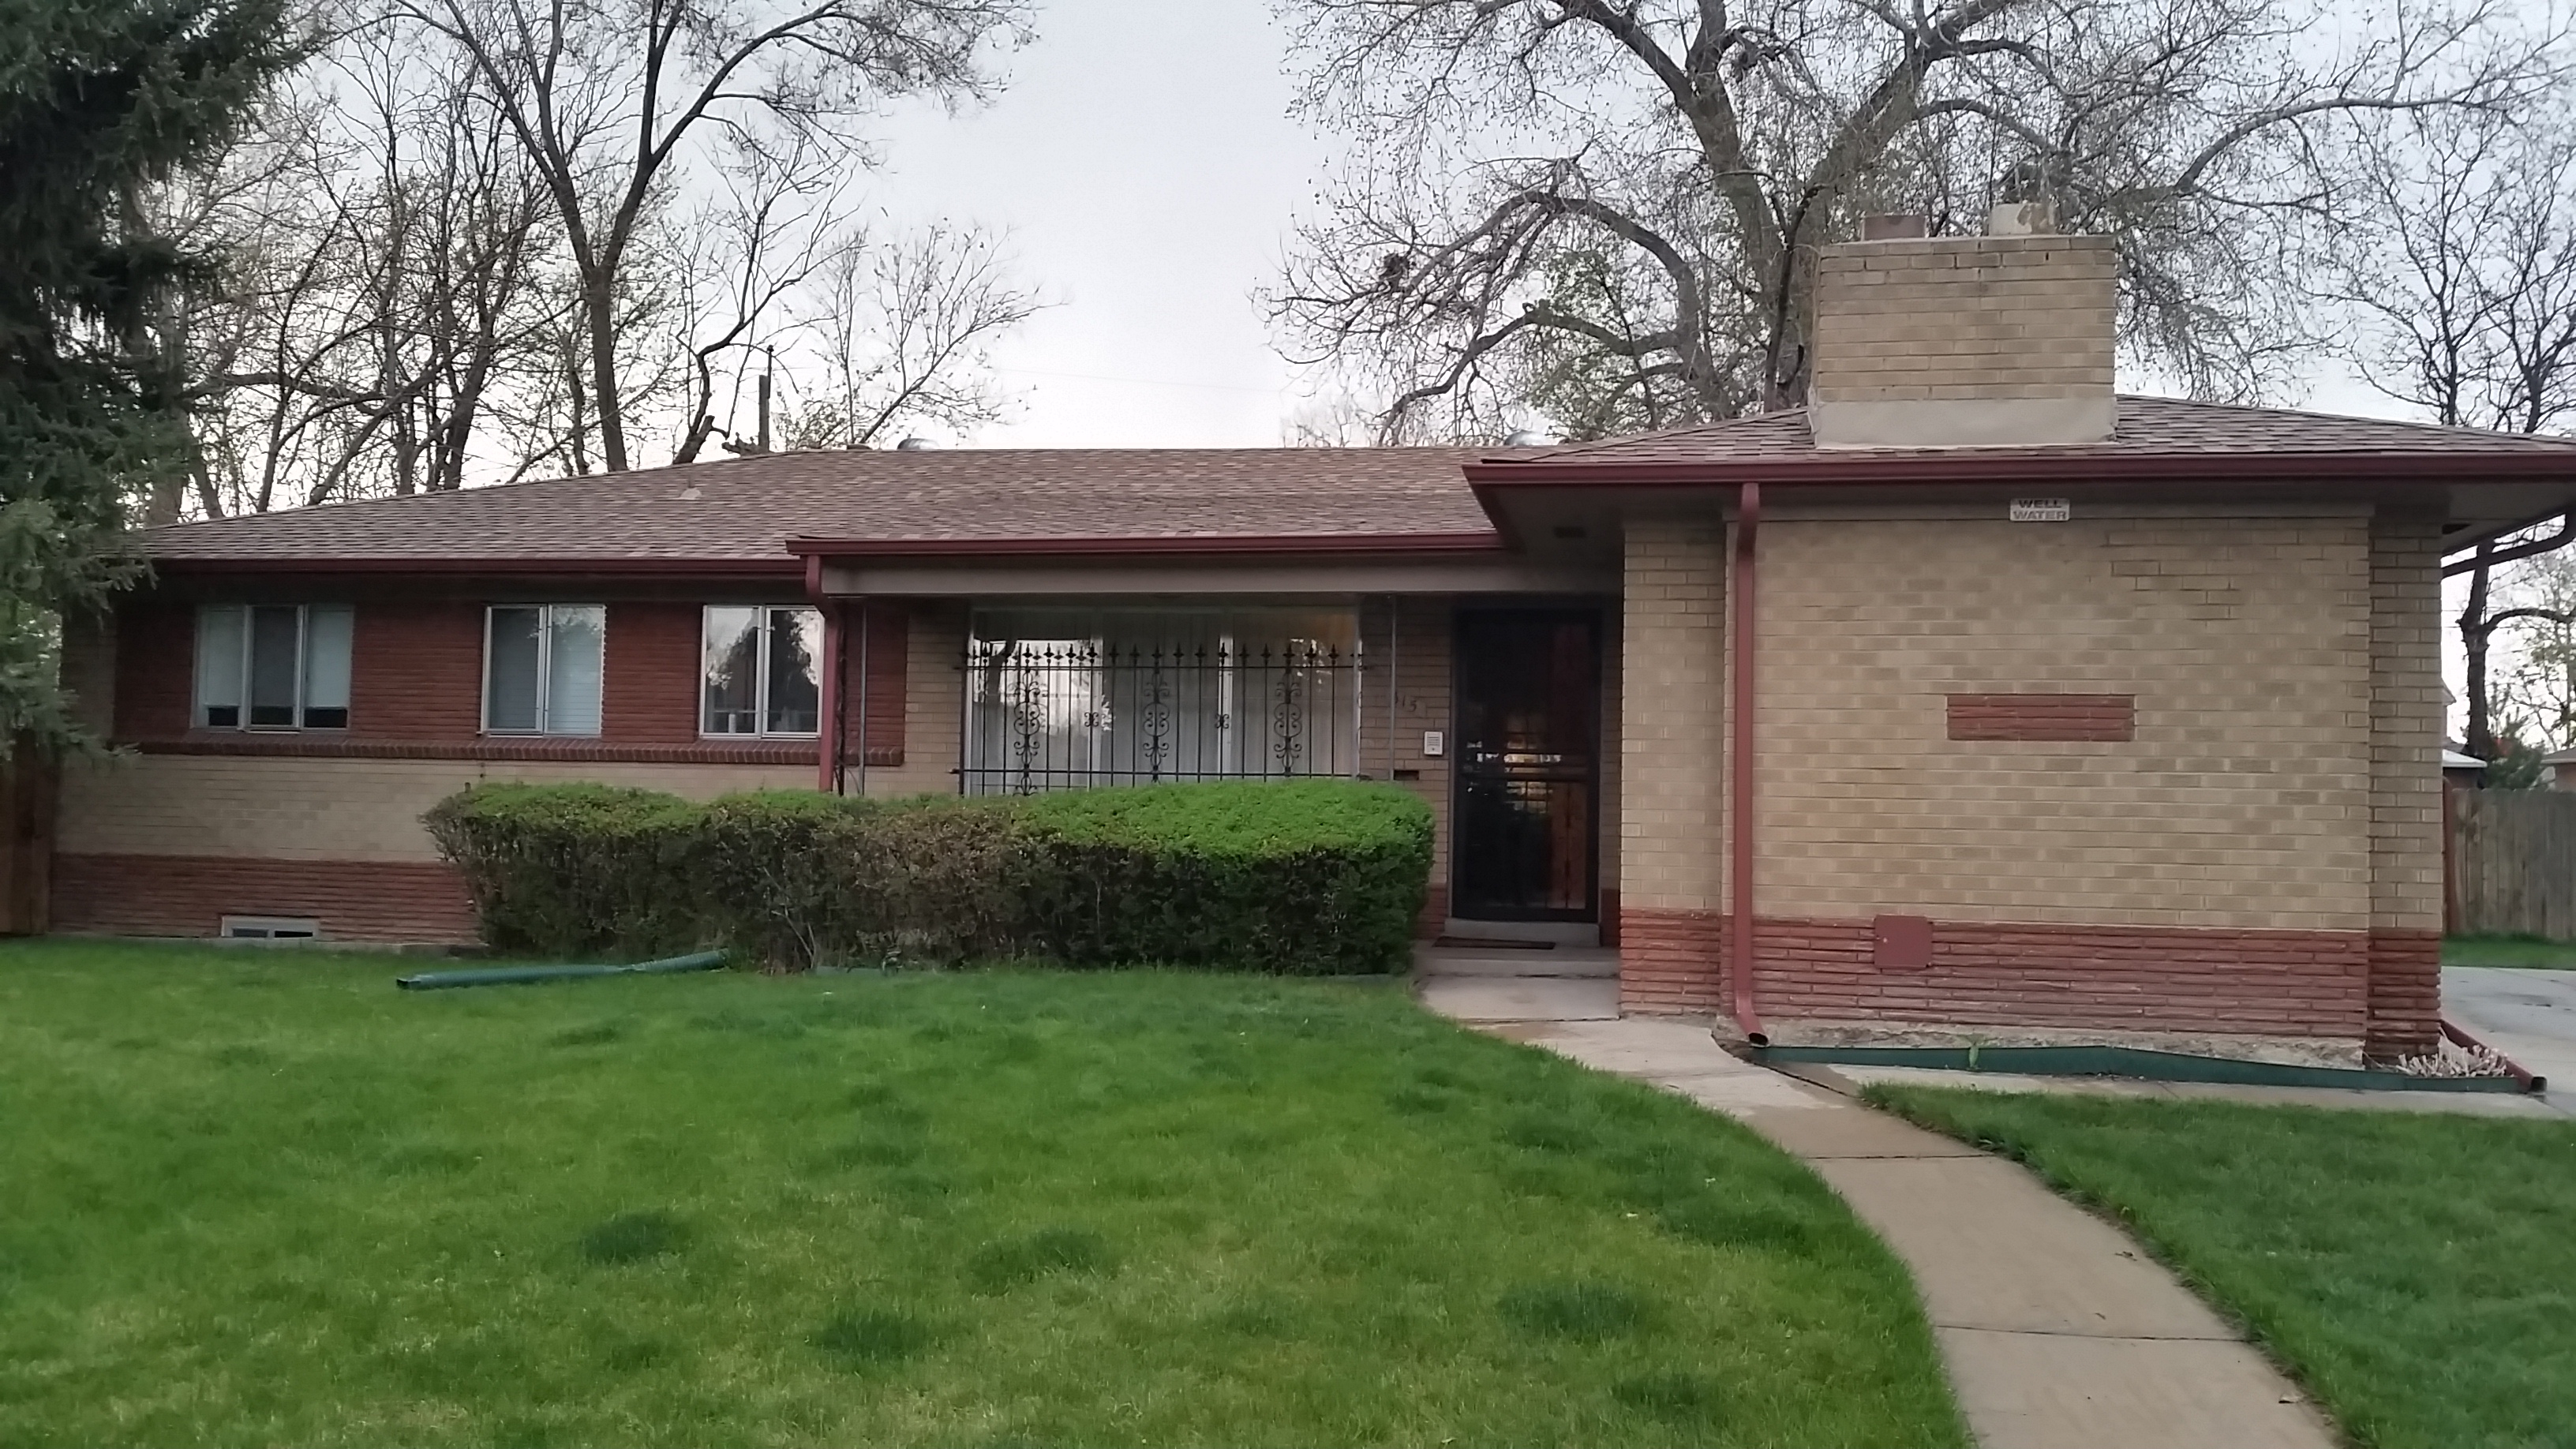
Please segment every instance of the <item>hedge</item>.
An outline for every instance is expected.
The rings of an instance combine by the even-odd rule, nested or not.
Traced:
[[[858,800],[804,791],[760,791],[698,804],[658,792],[581,784],[477,784],[441,802],[424,818],[442,851],[464,876],[491,945],[561,956],[662,954],[724,944],[780,970],[841,963],[937,964],[1004,955],[1081,966],[1151,962],[1295,973],[1401,971],[1426,893],[1432,830],[1428,808],[1402,789],[1335,780],[1148,786],[997,799]]]

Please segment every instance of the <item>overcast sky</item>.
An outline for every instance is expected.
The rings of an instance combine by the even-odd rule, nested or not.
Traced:
[[[1007,384],[1024,394],[1018,419],[954,441],[993,446],[1274,446],[1299,397],[1250,294],[1274,273],[1292,217],[1307,203],[1332,148],[1285,114],[1293,93],[1285,41],[1262,0],[1063,0],[1040,9],[1037,41],[1009,59],[1010,86],[990,108],[951,117],[932,110],[899,114],[890,126],[877,200],[898,218],[976,220],[1013,233],[1023,277],[1059,302],[995,351]]]

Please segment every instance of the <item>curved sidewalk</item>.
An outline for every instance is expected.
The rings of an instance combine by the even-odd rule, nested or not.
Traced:
[[[1650,1083],[1737,1119],[1812,1165],[1907,1264],[1933,1324],[1962,1415],[1983,1449],[2059,1449],[2097,1445],[2134,1449],[2228,1445],[2236,1449],[2334,1449],[2336,1435],[2300,1392],[2214,1313],[2112,1226],[2062,1200],[2019,1167],[1802,1082],[1741,1061],[1720,1050],[1705,1025],[1659,1019],[1555,1019],[1540,1008],[1506,1021],[1479,1016],[1495,1002],[1494,993],[1452,990],[1436,979],[1422,983],[1425,1004],[1472,1026],[1549,1049],[1593,1068]],[[1529,990],[1529,1007],[1544,1008],[1549,992]],[[1568,991],[1569,1009],[1589,999]]]

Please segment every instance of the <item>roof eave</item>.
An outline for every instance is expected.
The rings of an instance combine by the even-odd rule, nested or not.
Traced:
[[[774,559],[601,558],[595,557],[441,557],[403,558],[331,556],[290,557],[154,556],[147,553],[153,568],[159,574],[285,574],[558,577],[678,576],[732,578],[797,578],[804,567],[798,559],[783,555]]]
[[[1229,535],[975,539],[852,539],[792,538],[786,544],[787,551],[800,557],[865,558],[875,560],[1219,558],[1254,556],[1281,557],[1327,557],[1351,555],[1436,557],[1508,553],[1507,541],[1494,531],[1325,535]]]
[[[1463,465],[1466,476],[1479,492],[1492,487],[1581,484],[1635,487],[1729,487],[1749,483],[1784,486],[1833,486],[2042,481],[2057,485],[2159,481],[2418,481],[2447,484],[2473,479],[2556,479],[2576,483],[2576,447],[2565,452],[2503,451],[2488,453],[2071,453],[2064,456],[1971,449],[1940,455],[1874,453],[1866,450],[1820,450],[1793,455],[1728,459],[1621,461],[1478,461]]]

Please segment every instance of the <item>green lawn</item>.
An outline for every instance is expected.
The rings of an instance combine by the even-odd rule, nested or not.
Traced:
[[[2219,1306],[2233,1313],[2305,1383],[2357,1443],[2379,1447],[2576,1445],[2576,1122],[1988,1093],[1880,1085],[1869,1096],[1926,1124],[2027,1161],[2061,1190],[2118,1217]]]
[[[1962,1443],[1924,1322],[1898,1265],[1799,1164],[1689,1104],[1433,1020],[1395,987],[1152,973],[658,978],[407,995],[388,979],[414,962],[293,952],[21,942],[0,950],[0,1444],[1842,1444]]]
[[[2534,936],[2497,935],[2493,936],[2451,936],[2444,940],[2441,962],[2447,966],[2576,969],[2576,943],[2556,941]]]

